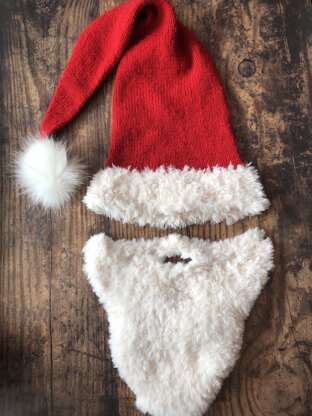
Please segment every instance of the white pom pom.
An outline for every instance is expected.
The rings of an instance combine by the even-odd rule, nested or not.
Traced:
[[[22,151],[17,154],[14,167],[17,184],[24,192],[28,194],[34,204],[38,204],[47,209],[52,208],[60,208],[68,201],[73,194],[76,188],[83,182],[84,172],[84,165],[80,163],[77,159],[69,159],[67,147],[64,143],[55,141],[50,137],[41,138],[38,136],[32,138],[27,141]]]

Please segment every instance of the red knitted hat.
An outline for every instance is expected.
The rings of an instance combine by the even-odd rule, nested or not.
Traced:
[[[189,30],[177,19],[170,3],[165,0],[131,0],[98,17],[80,36],[50,104],[40,129],[40,137],[30,141],[17,159],[16,172],[18,182],[30,195],[35,203],[40,203],[47,208],[60,206],[70,197],[75,187],[81,183],[83,170],[77,161],[69,160],[63,143],[51,140],[51,136],[73,119],[110,72],[116,68],[116,74],[113,98],[111,147],[104,168],[94,176],[84,198],[86,205],[98,214],[104,214],[118,220],[142,225],[147,224],[160,227],[184,225],[209,221],[231,223],[245,216],[258,214],[268,207],[256,169],[243,163],[239,157],[230,124],[229,112],[221,82],[209,54]]]

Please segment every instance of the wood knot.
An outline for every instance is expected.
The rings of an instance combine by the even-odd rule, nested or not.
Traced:
[[[254,61],[253,61],[249,59],[245,59],[239,63],[238,68],[239,73],[244,77],[248,78],[254,75],[256,71],[256,67]]]

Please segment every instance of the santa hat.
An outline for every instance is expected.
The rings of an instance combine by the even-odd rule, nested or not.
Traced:
[[[40,128],[40,136],[29,141],[16,160],[16,175],[18,184],[29,193],[34,203],[38,203],[47,208],[59,207],[69,199],[76,187],[82,183],[83,169],[77,160],[69,160],[65,143],[52,140],[51,136],[72,120],[108,75],[116,68],[116,74],[113,97],[111,146],[104,168],[94,176],[84,198],[87,207],[99,214],[104,214],[114,219],[141,225],[148,224],[159,227],[178,226],[209,221],[232,223],[246,216],[258,214],[269,206],[255,168],[242,162],[237,151],[235,139],[231,130],[229,112],[221,82],[210,55],[188,29],[177,19],[170,3],[166,0],[131,0],[98,17],[80,36],[50,104]]]

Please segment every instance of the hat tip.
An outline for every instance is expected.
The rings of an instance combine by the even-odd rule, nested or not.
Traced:
[[[39,134],[28,139],[25,143],[22,150],[16,154],[14,162],[14,174],[17,185],[22,191],[28,195],[34,205],[39,205],[46,209],[60,209],[70,200],[78,186],[82,184],[85,174],[85,168],[83,164],[79,162],[77,158],[70,157],[67,147],[63,142],[55,141],[50,137],[46,136],[40,136]]]

